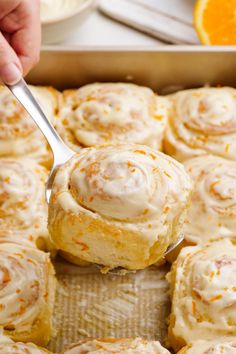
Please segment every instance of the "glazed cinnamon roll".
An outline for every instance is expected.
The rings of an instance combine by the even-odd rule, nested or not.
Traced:
[[[131,339],[120,339],[110,338],[108,339],[103,339],[85,340],[73,345],[65,351],[64,350],[63,354],[100,354],[98,353],[107,354],[111,353],[120,354],[124,353],[135,354],[170,354],[168,350],[161,346],[161,344],[157,341],[150,341],[139,338]]]
[[[52,159],[52,155],[45,139],[37,126],[18,101],[6,87],[0,86],[0,156],[8,156],[12,157],[23,156],[29,156],[35,159],[39,162],[47,166],[49,166]],[[47,117],[53,124],[55,114],[58,107],[58,92],[52,88],[42,87],[31,87],[31,90],[41,105]]]
[[[84,149],[67,163],[60,168],[55,178],[49,208],[49,229],[52,238],[59,250],[64,251],[85,261],[101,264],[109,268],[122,267],[129,269],[142,269],[162,258],[168,246],[179,237],[184,220],[191,187],[191,182],[182,165],[168,156],[144,146],[138,145],[108,145]]]
[[[194,183],[194,190],[193,192],[184,233],[187,241],[194,244],[202,244],[222,238],[236,238],[236,162],[215,156],[208,155],[187,160],[185,164],[186,171],[190,174]]]
[[[236,315],[235,311],[236,305],[236,246],[230,240],[226,239],[201,247],[199,246],[187,247],[182,250],[177,260],[172,267],[170,274],[168,276],[172,289],[173,296],[169,330],[169,342],[176,351],[187,344],[188,345],[199,339],[208,340],[213,340],[224,336],[234,341],[236,332]]]
[[[178,354],[236,354],[236,336],[234,340],[227,340],[227,338],[215,339],[217,340],[211,341],[207,341],[199,340],[188,346],[183,348]]]
[[[9,338],[10,337],[5,336],[1,335],[3,336],[0,336],[0,354],[46,354],[44,353],[50,354],[50,352],[44,348],[39,347],[32,343],[24,343],[18,342],[16,343]]]
[[[59,120],[56,127],[64,140],[73,150],[79,151],[81,147],[88,147],[106,143],[135,143],[147,145],[155,149],[161,149],[164,131],[167,124],[167,115],[169,102],[164,97],[160,97],[154,94],[152,90],[148,88],[126,83],[97,83],[84,86],[77,90],[69,90],[64,92],[62,104],[59,113]]]
[[[236,90],[229,87],[223,87],[219,88],[204,88],[181,91],[169,96],[172,103],[172,107],[169,118],[169,126],[167,130],[165,141],[165,152],[166,152],[180,161],[193,157],[206,154],[214,154],[232,160],[236,160]]]
[[[0,163],[0,243],[5,237],[6,241],[9,235],[9,240],[20,238],[19,239],[22,243],[29,242],[36,244],[39,248],[48,250],[52,248],[52,243],[50,242],[47,227],[47,218],[48,210],[45,198],[45,186],[48,175],[46,169],[30,159],[22,158],[17,159],[5,158],[1,158]]]
[[[14,244],[1,243],[0,246],[0,307],[1,311],[0,322],[0,327],[3,328],[3,333],[15,341],[26,342],[32,342],[39,345],[46,345],[50,339],[52,314],[54,300],[55,286],[55,280],[53,267],[48,254],[33,248],[29,248]]]

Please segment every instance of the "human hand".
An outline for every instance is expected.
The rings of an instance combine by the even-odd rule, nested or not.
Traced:
[[[39,0],[0,0],[0,79],[7,84],[15,84],[20,80],[22,76],[26,75],[30,70],[39,60],[41,36]]]

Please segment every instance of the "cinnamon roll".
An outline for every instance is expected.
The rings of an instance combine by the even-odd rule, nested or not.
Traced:
[[[188,345],[199,339],[206,340],[215,340],[216,338],[225,337],[230,340],[234,341],[236,334],[236,265],[236,245],[229,240],[225,239],[202,247],[198,246],[187,247],[182,250],[177,260],[172,267],[171,271],[168,276],[172,289],[172,306],[169,330],[169,341],[172,347],[177,350],[187,344]]]
[[[108,339],[103,339],[85,340],[73,345],[65,351],[64,350],[63,354],[100,354],[98,353],[107,354],[111,353],[118,354],[126,353],[129,354],[170,354],[168,350],[161,346],[161,344],[157,341],[150,341],[139,338],[131,339],[120,339],[110,338]]]
[[[202,244],[222,238],[236,238],[236,162],[215,156],[208,155],[191,159],[185,162],[185,167],[194,182],[194,190],[192,195],[192,199],[188,213],[187,221],[184,233],[187,241],[194,244]]]
[[[59,120],[56,127],[64,140],[73,150],[79,151],[81,147],[88,147],[106,143],[136,143],[146,145],[156,149],[161,149],[164,131],[167,124],[167,115],[169,102],[166,98],[155,95],[151,89],[132,84],[122,83],[96,83],[82,87],[77,90],[68,90],[64,92],[62,104],[59,113]]]
[[[213,341],[209,341],[199,340],[188,346],[183,348],[178,354],[236,354],[236,337],[232,340],[227,340],[227,338],[225,338],[217,339]]]
[[[30,159],[22,158],[17,159],[7,158],[1,158],[0,163],[0,242],[6,239],[13,239],[21,241],[25,244],[25,242],[35,244],[40,248],[49,251],[52,247],[47,228],[47,218],[48,210],[45,198],[45,186],[48,175],[46,169]]]
[[[0,336],[0,354],[46,354],[44,353],[50,354],[50,352],[44,348],[39,347],[32,343],[24,343],[18,342],[16,343],[9,338],[10,337],[5,336],[1,335],[3,336]]]
[[[219,88],[204,88],[181,91],[169,96],[172,103],[172,107],[170,111],[169,124],[165,139],[165,151],[179,161],[183,161],[189,158],[206,154],[211,154],[227,158],[227,159],[236,160],[236,90],[229,87],[223,87]]]
[[[52,194],[49,207],[49,230],[57,248],[79,258],[84,261],[101,264],[109,268],[122,267],[129,269],[142,269],[156,262],[162,258],[168,246],[179,237],[184,220],[191,188],[191,182],[183,166],[170,157],[145,146],[124,144],[125,145],[108,145],[84,149],[59,169],[54,181]]]
[[[50,339],[53,304],[54,303],[55,283],[54,271],[48,254],[33,248],[29,248],[14,244],[2,243],[0,247],[0,327],[3,328],[3,333],[15,341],[26,342],[32,342],[39,345],[46,345]]]
[[[37,126],[22,106],[6,87],[0,86],[0,156],[14,157],[19,156],[30,156],[46,166],[46,167],[50,165],[52,159],[52,155],[45,139]],[[59,93],[55,89],[44,87],[31,87],[31,90],[41,105],[43,110],[47,117],[53,124],[55,114],[58,107],[58,97]]]

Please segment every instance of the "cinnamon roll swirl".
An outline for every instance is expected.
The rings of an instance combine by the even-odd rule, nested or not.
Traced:
[[[53,189],[49,207],[49,229],[52,238],[59,250],[64,251],[85,261],[101,264],[109,268],[122,267],[129,269],[142,269],[162,258],[167,248],[179,235],[182,229],[191,188],[191,182],[182,165],[170,157],[145,146],[123,144],[125,145],[108,145],[84,149],[59,169],[54,181]]]
[[[131,354],[170,354],[168,350],[161,346],[161,344],[157,341],[150,341],[139,338],[131,339],[120,339],[111,338],[107,339],[103,339],[85,340],[73,345],[62,354],[100,354],[98,353],[107,354],[111,353],[120,354],[124,353]]]
[[[0,86],[0,156],[14,157],[21,156],[29,156],[35,159],[39,162],[49,167],[52,159],[52,155],[45,139],[36,125],[19,102],[6,87]],[[55,114],[58,107],[58,97],[59,93],[55,89],[44,87],[31,87],[31,90],[41,105],[47,117],[53,124]]]
[[[236,354],[236,338],[233,340],[227,340],[227,338],[220,338],[222,339],[217,339],[213,341],[209,341],[199,340],[188,346],[183,348],[178,354]]]
[[[14,244],[1,243],[0,246],[0,327],[3,328],[3,333],[15,341],[26,342],[32,342],[39,345],[46,345],[50,339],[52,314],[54,300],[55,286],[55,280],[53,267],[48,254],[33,248],[29,248]]]
[[[170,110],[169,123],[165,139],[165,151],[179,161],[183,161],[189,158],[206,154],[211,154],[223,157],[232,160],[236,160],[236,89],[228,87],[223,87],[219,88],[204,88],[181,91],[169,96],[172,103],[172,109]]]
[[[161,149],[164,131],[167,124],[167,115],[169,102],[166,98],[155,95],[151,89],[132,84],[122,83],[96,83],[82,87],[77,90],[69,90],[64,92],[62,104],[59,113],[59,120],[56,127],[64,140],[73,150],[79,151],[81,147],[88,147],[108,143],[136,143],[146,145],[156,149]]]
[[[7,158],[2,158],[0,161],[1,168],[0,169],[0,242],[9,237],[9,240],[20,238],[19,241],[35,244],[42,249],[50,250],[53,244],[50,242],[47,227],[47,218],[48,210],[45,198],[45,186],[48,175],[46,169],[30,159],[22,158],[17,159]]]
[[[187,241],[194,244],[202,244],[222,238],[236,238],[236,162],[215,156],[208,155],[187,160],[185,164],[186,171],[190,174],[194,183],[194,190],[193,192],[184,233]]]
[[[226,239],[201,247],[199,246],[187,247],[182,250],[177,260],[172,267],[170,274],[168,276],[172,289],[173,296],[169,330],[169,342],[176,351],[187,344],[188,345],[199,339],[206,340],[215,340],[216,338],[225,337],[229,340],[235,341],[236,331],[236,316],[235,312],[236,304],[236,246],[230,240]]]

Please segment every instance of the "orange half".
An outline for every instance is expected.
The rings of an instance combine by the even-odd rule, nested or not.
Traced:
[[[222,45],[236,45],[236,0],[197,0],[194,11],[194,23],[195,27],[200,39],[203,44]]]

